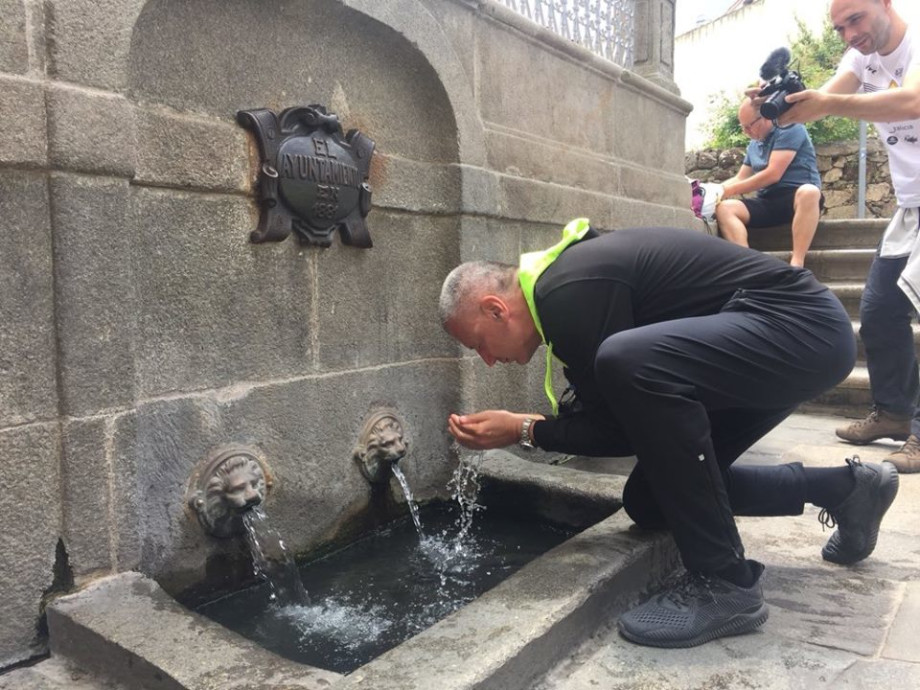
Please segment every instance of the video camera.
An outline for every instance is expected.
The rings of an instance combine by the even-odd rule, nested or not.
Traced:
[[[786,95],[802,91],[806,88],[799,73],[787,68],[792,57],[790,52],[787,48],[783,47],[773,50],[760,69],[760,78],[766,82],[759,93],[758,97],[769,96],[760,108],[760,115],[770,120],[775,120],[793,106],[785,101]]]

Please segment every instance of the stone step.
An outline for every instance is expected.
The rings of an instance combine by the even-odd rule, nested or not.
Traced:
[[[888,223],[887,219],[855,219],[853,220],[830,220],[820,222],[812,243],[812,250],[841,249],[875,249]],[[791,251],[791,229],[789,224],[767,228],[756,229],[749,232],[749,242],[751,247],[763,251]]]
[[[828,414],[856,418],[864,417],[872,405],[872,399],[869,383],[868,370],[863,366],[856,366],[847,378],[837,386],[801,406],[799,411],[818,414]]]
[[[809,252],[806,258],[806,267],[813,272],[821,283],[864,281],[875,254],[875,248],[870,249],[846,249],[820,250]]]
[[[824,284],[836,295],[843,305],[850,317],[855,320],[859,318],[859,308],[864,286],[863,281],[829,281]]]
[[[875,249],[835,249],[831,250],[811,250],[806,257],[805,267],[813,272],[816,278],[824,284],[864,281],[875,253]],[[788,262],[790,255],[788,251],[771,251],[763,252],[778,258],[783,261]]]
[[[857,345],[857,363],[864,363],[866,360],[865,346],[859,335],[860,322],[854,320],[853,325],[854,333],[856,337]],[[914,322],[911,326],[913,334],[915,349],[918,353],[918,357],[920,357],[920,324]]]

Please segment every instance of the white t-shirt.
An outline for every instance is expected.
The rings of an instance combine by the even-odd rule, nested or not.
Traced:
[[[849,49],[845,54],[837,70],[837,75],[848,72],[853,73],[861,82],[861,92],[870,93],[901,87],[909,70],[920,70],[920,42],[909,28],[900,45],[891,54],[883,56],[876,53],[865,55],[854,49]],[[876,129],[887,147],[892,181],[899,207],[920,207],[920,119],[900,122],[874,122]]]

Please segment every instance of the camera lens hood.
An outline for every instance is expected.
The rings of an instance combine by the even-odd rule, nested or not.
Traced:
[[[764,118],[772,121],[777,119],[789,106],[784,100],[786,92],[780,91],[769,98],[760,106],[760,115]]]

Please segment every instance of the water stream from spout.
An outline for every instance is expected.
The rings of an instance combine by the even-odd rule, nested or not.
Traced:
[[[397,479],[402,489],[410,511],[411,516],[417,532],[420,538],[424,537],[417,504],[414,499],[406,477],[396,463],[393,463],[391,467],[394,475]]]
[[[261,507],[257,505],[244,514],[243,520],[246,530],[246,536],[253,560],[254,571],[257,576],[268,581],[272,592],[272,600],[281,606],[292,605],[308,605],[310,601],[297,567],[276,530],[269,524],[267,515]]]

